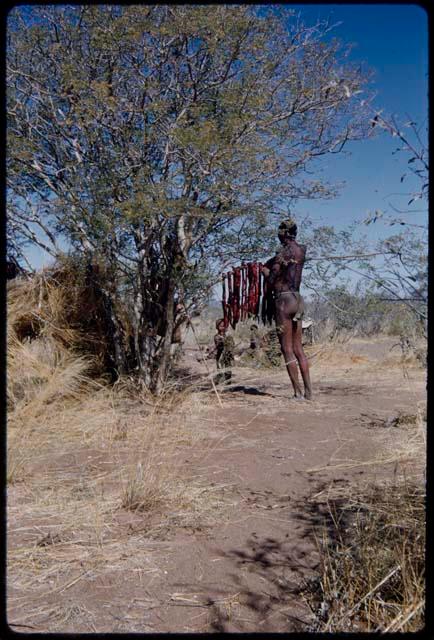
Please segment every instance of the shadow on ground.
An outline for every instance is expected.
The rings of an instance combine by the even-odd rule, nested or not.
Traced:
[[[238,393],[242,393],[250,395],[270,396],[271,394],[260,389],[256,387],[252,386],[240,385],[242,384],[236,385],[236,384],[225,387],[222,391],[226,392]]]
[[[368,395],[367,390],[362,387],[354,385],[343,385],[339,384],[331,385],[326,385],[320,384],[315,392],[320,395],[341,395],[345,396],[356,395]]]
[[[182,391],[193,387],[197,390],[203,391],[212,388],[211,383],[203,373],[193,372],[190,367],[177,366],[172,371],[169,379],[169,383],[175,386],[177,390]]]
[[[254,532],[248,537],[242,546],[226,550],[214,549],[217,555],[231,562],[231,567],[225,576],[232,586],[223,595],[215,595],[215,589],[209,585],[213,597],[207,596],[204,604],[209,607],[208,630],[215,632],[250,631],[253,619],[256,626],[255,631],[272,632],[309,632],[315,629],[316,613],[304,594],[313,581],[318,581],[320,567],[319,542],[324,536],[330,540],[336,539],[336,517],[340,511],[338,502],[305,501],[291,503],[292,511],[288,515],[288,522],[296,523],[297,533],[292,535],[298,542],[292,542],[290,532],[281,537],[261,537]],[[314,495],[326,487],[325,483],[315,487]],[[344,523],[340,514],[340,527],[350,523]],[[247,626],[243,620],[250,620]]]

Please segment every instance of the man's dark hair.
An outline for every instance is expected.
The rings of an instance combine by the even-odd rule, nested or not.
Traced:
[[[279,226],[279,230],[284,231],[285,233],[285,237],[291,238],[295,238],[297,234],[297,226],[295,222],[292,218],[289,218],[289,219],[282,221]]]

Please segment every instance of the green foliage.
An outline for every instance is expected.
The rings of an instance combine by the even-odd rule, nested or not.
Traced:
[[[198,294],[191,277],[194,267],[201,275],[200,284],[227,260],[223,251],[251,253],[269,234],[274,212],[288,199],[331,196],[333,189],[317,180],[307,180],[303,172],[322,155],[339,150],[342,140],[358,140],[368,135],[369,126],[358,96],[364,90],[366,110],[370,101],[366,89],[369,77],[346,61],[344,47],[323,39],[329,25],[321,23],[308,27],[291,18],[291,12],[268,12],[263,16],[252,6],[130,5],[16,7],[9,15],[7,64],[9,152],[8,156],[9,246],[19,253],[28,242],[42,245],[57,256],[59,237],[92,262],[96,255],[111,275],[111,297],[130,296],[140,336],[161,325],[152,309],[172,315],[170,301]]]
[[[199,215],[212,217],[211,229],[224,218],[232,219],[234,210],[243,216],[247,207],[251,216],[270,209],[274,199],[308,189],[289,180],[312,158],[329,151],[335,137],[344,131],[350,139],[365,135],[355,103],[333,89],[320,109],[317,100],[338,70],[357,91],[367,81],[362,75],[339,65],[339,48],[321,42],[322,24],[311,29],[293,24],[288,34],[280,18],[260,17],[248,7],[97,7],[55,7],[31,9],[37,26],[26,27],[17,8],[9,19],[9,61],[10,130],[23,142],[30,143],[27,157],[18,146],[11,147],[10,165],[21,155],[20,173],[25,176],[21,192],[27,196],[38,177],[69,204],[76,199],[89,215],[79,231],[90,232],[97,209],[109,217],[137,219],[137,211],[153,209],[153,220],[164,227],[164,218],[185,213],[192,231],[189,245],[202,241],[203,233],[195,234]],[[63,221],[63,232],[68,238],[83,219]],[[313,122],[324,130],[321,140],[311,135]],[[309,44],[292,45],[309,32]],[[30,94],[33,100],[24,107],[22,96]],[[17,192],[17,181],[12,171],[11,188]],[[40,168],[34,168],[31,154],[38,157]],[[353,122],[349,123],[347,113],[352,113]]]

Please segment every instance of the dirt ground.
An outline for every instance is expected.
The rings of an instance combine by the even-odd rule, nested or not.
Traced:
[[[266,369],[235,367],[233,385],[216,394],[207,386],[196,391],[201,403],[200,416],[192,410],[190,429],[200,431],[200,439],[178,444],[173,455],[181,482],[201,482],[203,518],[199,510],[190,521],[180,518],[172,504],[170,514],[162,508],[154,513],[128,511],[116,505],[104,512],[97,541],[91,543],[80,530],[72,530],[62,538],[62,522],[47,507],[31,512],[37,469],[28,481],[12,485],[8,491],[8,551],[11,561],[8,576],[8,622],[15,631],[100,632],[269,632],[309,631],[314,617],[303,594],[304,581],[318,572],[318,538],[327,519],[327,494],[336,487],[392,481],[397,474],[414,472],[414,463],[407,446],[413,436],[409,426],[396,425],[393,418],[401,414],[415,414],[424,407],[426,391],[425,371],[414,364],[402,367],[393,339],[358,340],[315,355],[316,345],[310,348],[314,400],[301,402],[291,399],[289,381],[283,367]],[[55,484],[55,469],[67,465],[74,483],[74,466],[92,465],[102,477],[111,461],[108,451],[91,449],[83,443],[82,449],[50,459]],[[213,365],[196,362],[198,354],[193,347],[187,349],[182,368],[199,381]],[[21,572],[19,560],[24,554],[32,565]],[[57,565],[50,576],[49,554],[55,552]],[[101,485],[110,496],[111,486]]]

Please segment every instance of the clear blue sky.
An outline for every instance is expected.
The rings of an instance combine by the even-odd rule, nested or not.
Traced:
[[[351,60],[363,63],[375,72],[373,87],[377,93],[375,104],[386,113],[395,114],[406,119],[406,114],[421,124],[426,119],[428,103],[428,18],[424,10],[417,5],[407,4],[373,5],[327,4],[309,5],[295,4],[286,6],[300,12],[304,22],[313,23],[319,18],[329,17],[332,21],[341,23],[330,35],[354,44]],[[329,201],[300,202],[294,209],[298,218],[308,213],[314,221],[333,225],[340,228],[355,220],[362,220],[370,210],[390,210],[389,202],[405,208],[409,197],[390,194],[411,192],[412,182],[400,183],[400,178],[406,169],[408,157],[391,154],[397,145],[395,140],[386,135],[381,135],[375,139],[352,143],[348,148],[350,155],[332,155],[320,163],[323,177],[333,182],[345,181],[346,185],[336,199]],[[371,240],[391,229],[380,224],[362,228]],[[414,222],[424,222],[426,213],[415,213]],[[413,209],[421,209],[419,202]],[[34,260],[40,264],[35,252]]]
[[[373,87],[377,94],[374,105],[385,113],[394,114],[405,119],[407,115],[419,123],[426,122],[428,105],[428,16],[422,8],[415,4],[365,5],[335,4],[299,5],[286,5],[300,13],[304,22],[313,23],[319,18],[329,17],[333,23],[341,22],[331,33],[342,41],[355,44],[350,59],[364,64],[374,71]],[[321,163],[324,176],[335,182],[345,181],[346,185],[338,198],[330,201],[301,202],[293,209],[301,214],[309,213],[313,219],[341,227],[354,220],[363,218],[368,211],[380,210],[390,210],[389,203],[405,209],[409,199],[404,195],[388,195],[407,193],[415,183],[405,180],[401,185],[400,178],[405,171],[409,157],[399,153],[392,156],[392,151],[397,148],[396,140],[386,135],[382,135],[374,139],[353,143],[348,148],[352,154],[343,156],[333,155]],[[387,229],[381,225],[377,224],[362,228],[372,240]],[[426,214],[414,213],[414,221],[421,223],[426,219]],[[417,202],[412,209],[420,209],[421,205]]]

